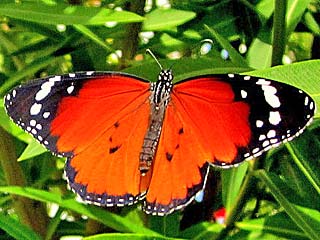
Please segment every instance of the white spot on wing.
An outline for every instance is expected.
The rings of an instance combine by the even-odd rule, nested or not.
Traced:
[[[254,157],[258,157],[258,156],[262,155],[263,151],[260,151],[256,153],[255,152]]]
[[[262,141],[266,139],[266,135],[261,134],[259,137],[259,141]]]
[[[70,94],[73,92],[74,88],[74,86],[72,85],[67,88],[67,92]]]
[[[229,79],[230,78],[234,78],[234,74],[228,74]]]
[[[36,120],[32,119],[32,121],[31,119],[29,123],[30,125],[31,126],[36,126]]]
[[[55,76],[50,78],[49,77],[49,81],[53,82],[60,81],[61,80],[61,76]]]
[[[267,140],[263,142],[262,145],[264,148],[268,146],[269,144],[270,146],[270,142]]]
[[[35,103],[31,106],[30,110],[30,114],[32,115],[36,115],[40,113],[42,106],[42,104],[36,103]]]
[[[312,102],[311,101],[309,106],[310,110],[313,110],[314,108],[314,103]]]
[[[256,121],[256,126],[257,128],[261,128],[263,125],[264,124],[263,121],[259,120]]]
[[[16,96],[16,92],[17,94],[16,90],[13,90],[12,93],[13,98],[17,97]]]
[[[264,92],[265,99],[270,106],[274,108],[276,108],[280,107],[281,104],[279,99],[278,96],[276,96],[277,89],[275,87],[271,86],[264,85],[263,84],[262,89]]]
[[[270,138],[274,138],[276,135],[276,131],[274,130],[269,130],[267,134],[267,137]]]
[[[258,151],[259,153],[259,148],[254,148],[252,151],[253,154],[257,153]]]
[[[264,80],[266,79],[259,79],[256,83],[256,84],[261,85],[270,85],[271,82],[269,81]]]
[[[281,117],[279,111],[270,111],[269,116],[269,120],[270,124],[274,125],[278,125],[281,121]]]
[[[74,73],[69,73],[69,77],[73,78],[74,77],[77,75]]]
[[[41,85],[41,89],[36,93],[35,99],[36,101],[40,101],[47,97],[50,94],[52,86],[54,85],[54,82],[48,81],[46,82]]]
[[[251,76],[244,76],[244,78],[242,79],[246,80],[250,80],[251,78]]]
[[[276,144],[279,143],[278,139],[274,138],[275,139],[271,139],[270,141],[272,144]]]
[[[241,90],[241,94],[242,98],[246,98],[247,96],[247,92],[245,90]]]
[[[43,114],[43,118],[47,119],[50,115],[50,112],[44,112]]]

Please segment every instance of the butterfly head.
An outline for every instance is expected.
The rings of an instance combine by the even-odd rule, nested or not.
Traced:
[[[153,82],[151,86],[152,96],[152,102],[158,105],[164,102],[166,106],[169,101],[171,92],[173,85],[172,81],[173,79],[172,69],[162,69],[158,76],[158,81],[154,83]]]
[[[173,74],[171,69],[162,69],[159,74],[158,77],[158,81],[171,81],[172,83],[173,78]]]
[[[164,89],[170,93],[172,89],[173,85],[173,74],[171,69],[163,69],[159,74],[157,84],[159,81],[163,85]]]

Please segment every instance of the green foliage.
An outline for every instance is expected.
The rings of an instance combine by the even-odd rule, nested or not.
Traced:
[[[162,65],[173,69],[176,82],[191,76],[210,73],[243,73],[273,79],[299,87],[310,94],[320,107],[320,64],[318,52],[320,27],[317,21],[320,7],[317,0],[299,0],[277,1],[264,0],[220,1],[171,1],[170,7],[166,8],[149,3],[144,7],[144,1],[98,1],[102,6],[92,7],[94,1],[84,0],[78,5],[69,4],[62,0],[2,0],[0,4],[0,93],[2,97],[9,89],[21,82],[38,77],[75,71],[98,70],[124,71],[155,81],[159,70],[158,65],[145,52],[148,47],[159,57]],[[63,236],[79,235],[91,239],[287,239],[319,239],[320,214],[320,169],[319,112],[306,132],[297,139],[269,152],[260,158],[229,170],[213,170],[214,180],[207,185],[212,188],[210,202],[192,213],[196,205],[165,217],[148,216],[135,206],[111,210],[83,204],[76,201],[73,193],[66,189],[66,183],[62,178],[64,160],[52,156],[29,136],[11,122],[5,112],[2,100],[0,106],[0,205],[2,212],[0,216],[0,228],[4,238],[27,239],[57,239]],[[224,225],[213,221],[212,212],[222,206],[228,210]],[[210,39],[212,49],[208,54],[200,55],[201,40]],[[228,50],[228,60],[221,58],[221,49]],[[280,62],[288,63],[292,64],[270,67]],[[239,51],[244,46],[247,50]]]

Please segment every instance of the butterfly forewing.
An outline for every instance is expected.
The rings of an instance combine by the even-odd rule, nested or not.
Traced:
[[[85,200],[107,206],[131,204],[144,194],[147,188],[149,175],[148,174],[141,178],[139,168],[139,155],[148,123],[149,107],[149,83],[125,74],[84,72],[44,78],[13,89],[5,98],[5,105],[11,118],[25,130],[30,133],[40,142],[51,151],[59,155],[68,157],[66,165],[66,174],[70,187]]]
[[[202,139],[207,150],[211,151],[212,157],[209,161],[215,165],[220,166],[231,166],[241,162],[244,160],[259,156],[263,152],[271,148],[277,146],[282,142],[288,141],[299,135],[303,130],[311,121],[315,111],[315,104],[311,97],[301,90],[286,84],[260,78],[230,74],[228,75],[212,75],[204,76],[188,79],[175,85],[173,102],[184,119],[188,119],[190,127],[192,125],[197,136]]]
[[[5,106],[8,114],[12,119],[16,123],[23,129],[31,134],[41,143],[51,151],[57,154],[63,154],[68,155],[67,151],[63,153],[56,148],[56,137],[51,135],[50,123],[55,117],[57,111],[57,107],[62,99],[67,96],[75,96],[82,87],[82,81],[77,81],[77,85],[73,85],[78,78],[71,78],[70,75],[64,75],[62,76],[54,76],[29,82],[27,84],[18,86],[5,96]],[[85,79],[91,77],[83,73],[80,78]]]

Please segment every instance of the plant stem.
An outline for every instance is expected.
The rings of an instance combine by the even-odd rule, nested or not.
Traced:
[[[12,138],[1,126],[0,128],[0,163],[2,167],[5,177],[6,181],[8,185],[21,186],[25,186],[26,182],[21,168],[17,160],[14,146]],[[25,198],[16,196],[12,196],[14,210],[17,214],[22,222],[30,227],[41,235],[45,237],[48,219],[43,205],[38,202]]]
[[[1,31],[0,32],[0,46],[1,44],[4,48],[5,53],[9,55],[13,52],[18,50],[19,48],[13,43],[14,41],[5,33]],[[9,70],[18,71],[24,68],[25,66],[25,64],[23,60],[16,56],[12,56],[12,62],[13,62],[16,69],[11,69]]]
[[[138,47],[138,42],[139,40],[138,35],[142,28],[142,23],[138,22],[140,23],[133,23],[127,24],[124,39],[122,44],[122,48],[123,54],[121,63],[120,68],[123,68],[127,66],[127,61],[133,59],[137,51]],[[135,0],[133,1],[128,1],[126,6],[125,9],[132,12],[136,13],[140,15],[144,15],[145,0]]]
[[[287,40],[286,33],[286,16],[287,0],[275,0],[275,7],[273,21],[273,39],[272,62],[272,66],[279,65],[283,64],[282,63],[283,53],[284,55]]]
[[[245,178],[241,187],[237,198],[235,202],[230,210],[227,214],[227,217],[225,221],[225,225],[226,225],[225,229],[220,232],[220,234],[214,239],[223,239],[227,236],[228,232],[234,228],[234,226],[235,222],[239,219],[241,211],[243,208],[246,202],[246,197],[250,191],[250,190],[253,185],[253,171],[257,168],[258,164],[258,163],[257,159],[256,161],[252,161],[252,162],[249,166],[248,172]]]

